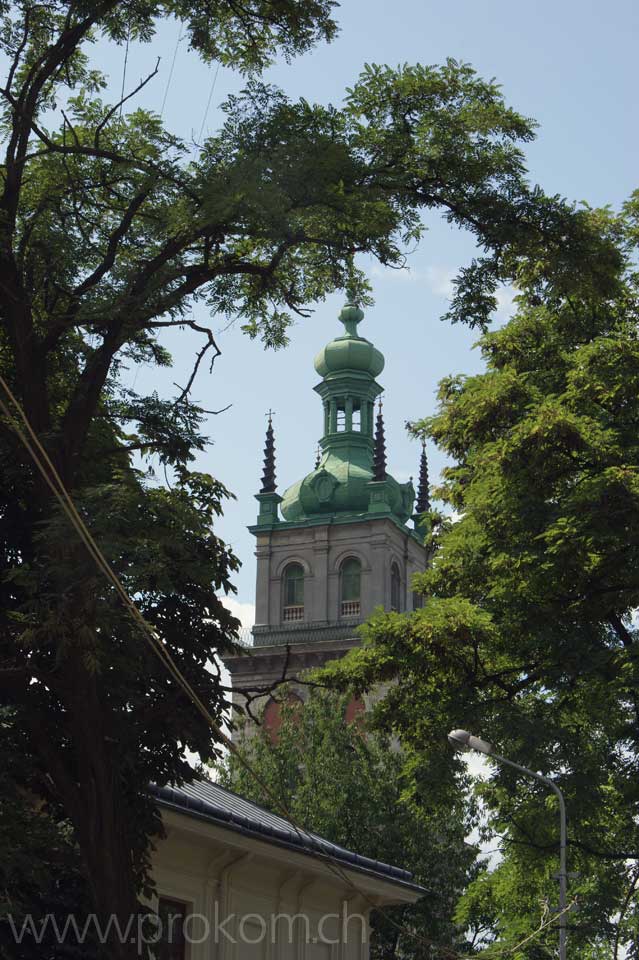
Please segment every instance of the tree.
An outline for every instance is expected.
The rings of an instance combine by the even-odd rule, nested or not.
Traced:
[[[345,719],[348,697],[325,691],[314,690],[302,707],[282,706],[282,722],[275,744],[264,727],[245,741],[244,754],[272,794],[267,806],[279,801],[276,812],[287,811],[297,824],[341,845],[382,862],[399,865],[413,872],[415,882],[422,883],[429,892],[418,905],[390,908],[372,914],[371,957],[387,960],[432,957],[431,942],[452,946],[463,942],[463,935],[452,922],[453,909],[471,871],[475,851],[464,840],[467,813],[458,796],[429,819],[421,817],[402,798],[403,781],[401,757],[386,738],[367,733],[362,714],[349,724]],[[232,754],[219,770],[223,784],[245,796],[263,804],[264,790]]]
[[[445,743],[449,728],[462,726],[498,744],[502,754],[555,778],[566,797],[569,825],[569,870],[579,872],[569,888],[581,900],[579,912],[568,917],[571,956],[636,956],[639,843],[639,640],[635,612],[639,604],[639,371],[637,242],[639,194],[618,218],[609,211],[588,211],[601,233],[614,239],[625,261],[623,284],[614,296],[599,297],[588,286],[569,295],[541,298],[523,285],[513,320],[480,340],[486,371],[474,377],[450,377],[440,385],[438,414],[413,426],[436,440],[452,460],[436,493],[456,515],[431,514],[434,563],[416,584],[426,597],[423,610],[407,615],[378,613],[365,629],[365,645],[328,675],[360,690],[390,675],[398,680],[378,709],[378,723],[401,735],[416,794],[436,775],[449,784],[461,767]],[[478,789],[489,813],[489,831],[502,836],[503,862],[472,884],[458,912],[462,923],[482,915],[491,936],[508,946],[528,934],[556,900],[558,821],[555,799],[537,783],[524,781],[508,768],[491,769],[490,780]],[[527,946],[527,956],[548,955],[543,945],[556,942],[556,927]]]
[[[116,572],[213,716],[221,714],[225,691],[204,665],[232,644],[236,626],[216,595],[229,587],[236,560],[210,530],[226,492],[219,483],[190,469],[194,453],[203,448],[202,409],[191,401],[191,386],[204,358],[219,355],[211,327],[191,313],[195,304],[242,319],[244,330],[271,345],[284,344],[289,317],[334,290],[350,287],[353,297],[367,299],[367,286],[352,256],[364,251],[386,264],[401,266],[404,245],[421,235],[421,213],[437,211],[474,233],[484,255],[462,275],[452,314],[483,325],[494,305],[494,289],[530,256],[540,290],[590,283],[596,289],[610,287],[615,252],[570,205],[527,186],[520,146],[533,136],[533,125],[506,106],[498,88],[452,60],[441,68],[369,66],[350,92],[342,110],[293,101],[259,81],[258,72],[276,53],[292,57],[335,32],[329,0],[175,2],[26,0],[2,5],[1,43],[10,67],[2,87],[4,151],[0,203],[0,370]],[[182,756],[187,745],[209,760],[216,748],[209,729],[145,647],[108,584],[95,571],[5,416],[1,428],[2,614],[0,640],[0,689],[43,772],[42,791],[59,797],[76,833],[98,914],[127,918],[148,878],[148,843],[160,822],[145,794],[147,780],[176,781],[192,775]],[[99,98],[106,80],[93,69],[87,53],[91,41],[151,40],[157,17],[181,19],[196,53],[251,74],[245,92],[226,103],[227,121],[195,155],[148,110],[128,110],[132,93],[114,105]],[[125,365],[171,363],[160,337],[167,327],[186,327],[203,338],[189,379],[172,399],[138,395],[122,381]],[[137,453],[172,472],[174,486],[165,490],[132,459]],[[112,954],[125,956],[130,946],[112,944]],[[546,269],[550,257],[559,264],[552,277]]]
[[[62,930],[70,913],[75,913],[81,926],[91,907],[78,849],[63,809],[56,803],[44,804],[40,790],[40,771],[35,769],[24,736],[7,711],[2,710],[0,716],[3,738],[3,764],[0,773],[0,846],[3,855],[0,864],[0,957],[4,960],[69,960],[79,955],[77,944],[57,942],[54,923]],[[89,933],[82,947],[82,956],[90,960],[98,956],[97,945]],[[31,921],[38,932],[44,931],[38,943],[26,930]]]

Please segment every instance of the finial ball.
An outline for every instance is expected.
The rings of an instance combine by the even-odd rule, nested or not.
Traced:
[[[363,319],[364,313],[357,304],[350,302],[344,306],[340,312],[339,317],[341,321],[347,328],[352,325],[355,326]]]

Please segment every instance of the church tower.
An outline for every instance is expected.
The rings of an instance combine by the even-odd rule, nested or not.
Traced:
[[[416,494],[411,481],[400,484],[387,472],[383,415],[378,378],[384,367],[383,354],[357,332],[364,315],[358,305],[348,302],[339,315],[345,331],[322,349],[313,363],[321,381],[314,388],[322,403],[323,429],[314,470],[280,494],[276,489],[274,427],[269,417],[257,521],[249,529],[257,540],[256,621],[249,655],[225,658],[232,676],[236,703],[244,703],[240,691],[266,689],[284,677],[291,678],[292,686],[304,671],[341,656],[358,643],[356,627],[371,615],[376,607],[399,611],[412,610],[419,600],[411,592],[412,575],[426,568],[422,512],[428,507],[426,456],[422,450],[417,514],[412,512]],[[261,704],[252,708],[254,714],[265,706],[265,722],[277,726],[277,704],[265,694]],[[304,688],[299,686],[299,697],[304,700]]]

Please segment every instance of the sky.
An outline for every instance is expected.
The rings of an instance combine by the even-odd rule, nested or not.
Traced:
[[[528,0],[527,4],[504,0],[459,0],[436,4],[430,0],[346,0],[334,13],[341,29],[337,39],[290,63],[276,63],[264,76],[291,96],[338,105],[366,62],[440,64],[448,57],[471,63],[483,77],[499,81],[508,104],[540,124],[537,139],[525,149],[531,181],[572,200],[618,208],[639,184],[637,161],[639,138],[636,104],[639,68],[636,46],[639,24],[639,4],[634,0]],[[252,623],[255,571],[254,540],[245,527],[255,521],[267,410],[274,410],[279,492],[311,470],[322,423],[320,400],[312,389],[317,380],[312,361],[319,348],[342,331],[337,316],[344,298],[336,296],[316,305],[312,317],[295,323],[288,348],[275,353],[248,339],[224,316],[209,317],[201,306],[195,309],[196,318],[211,323],[222,352],[210,376],[205,369],[196,381],[192,397],[208,409],[231,408],[208,420],[206,431],[212,442],[196,466],[214,474],[235,494],[215,532],[232,546],[244,565],[235,579],[237,594],[231,606],[247,626]],[[482,367],[473,331],[441,322],[454,274],[474,255],[470,237],[435,219],[427,220],[428,233],[402,273],[367,264],[375,301],[359,328],[385,355],[387,366],[379,379],[383,387],[389,469],[400,482],[418,473],[419,446],[406,435],[404,424],[435,412],[438,380],[451,373],[475,373]],[[150,45],[130,45],[124,85],[133,87],[161,58],[159,72],[134,103],[162,111],[167,128],[191,141],[216,130],[221,118],[219,103],[243,85],[242,78],[227,69],[204,65],[179,37],[179,24],[167,21]],[[153,389],[168,397],[187,379],[197,344],[190,334],[173,332],[164,341],[175,357],[172,370],[140,369],[126,373],[138,391]],[[124,50],[100,43],[95,50],[96,62],[111,75],[113,89],[119,92],[124,69]],[[440,452],[429,446],[431,477],[435,482],[445,460]],[[504,290],[496,320],[504,323],[512,306]]]

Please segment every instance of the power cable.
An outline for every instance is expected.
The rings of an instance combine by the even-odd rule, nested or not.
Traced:
[[[202,137],[214,91],[220,66],[219,62],[218,62],[210,89],[200,130],[198,138],[198,143],[201,144]]]
[[[121,120],[122,114],[125,85],[129,52],[130,36],[130,22],[127,28],[127,35],[126,42],[121,89],[120,104],[119,116]]]
[[[164,112],[169,90],[173,76],[179,45],[182,39],[183,33],[184,23],[181,21],[178,38],[175,47],[166,87],[165,90],[160,113],[160,117],[162,117]]]
[[[298,825],[281,800],[257,772],[234,742],[220,727],[182,673],[156,631],[147,622],[113,570],[81,517],[56,468],[32,427],[23,409],[4,378],[0,374],[0,384],[27,431],[27,436],[4,400],[0,399],[0,410],[25,447],[48,486],[99,568],[111,583],[154,652],[186,695],[199,711],[215,735],[238,760],[264,792],[275,808],[281,810],[301,841],[306,853],[323,863],[334,875],[364,899],[397,930],[413,939],[435,949],[452,960],[468,960],[466,956],[417,933],[394,920],[367,895],[357,887],[336,859],[327,852],[321,852],[307,845],[311,832]],[[571,904],[513,947],[487,954],[489,958],[507,956],[538,935],[575,905]]]

